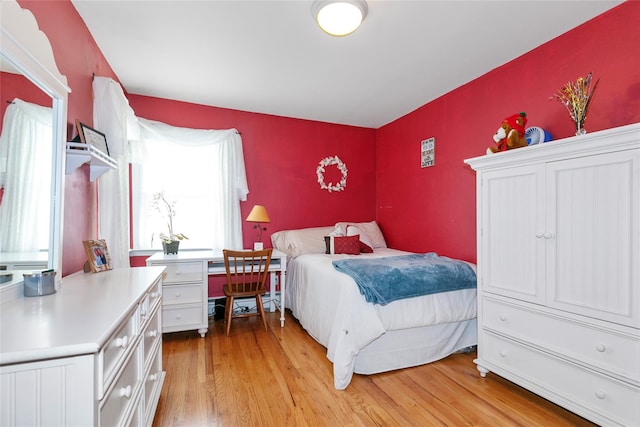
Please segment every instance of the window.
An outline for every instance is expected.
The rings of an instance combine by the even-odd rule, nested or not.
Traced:
[[[143,141],[132,141],[132,237],[134,249],[160,249],[162,244],[158,236],[161,232],[168,234],[167,219],[152,208],[153,194],[163,191],[167,200],[175,202],[174,233],[182,233],[189,238],[180,242],[181,249],[203,249],[242,248],[242,238],[239,200],[246,200],[247,189],[241,141],[236,131],[214,131],[177,128],[141,119]]]

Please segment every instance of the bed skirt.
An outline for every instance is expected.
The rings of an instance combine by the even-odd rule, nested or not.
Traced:
[[[389,331],[361,350],[355,360],[354,372],[360,374],[372,374],[421,365],[439,360],[465,348],[477,345],[477,318],[469,320],[408,329]]]

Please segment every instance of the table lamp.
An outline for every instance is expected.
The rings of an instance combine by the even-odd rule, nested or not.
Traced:
[[[247,222],[255,222],[253,229],[258,228],[258,241],[254,243],[254,250],[263,250],[262,235],[262,230],[266,231],[266,227],[262,227],[262,223],[269,223],[270,219],[264,206],[260,205],[254,205],[252,209],[246,219]]]

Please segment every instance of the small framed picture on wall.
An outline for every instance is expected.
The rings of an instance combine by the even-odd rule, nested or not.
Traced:
[[[421,167],[423,168],[433,166],[435,163],[435,137],[432,137],[421,141]]]

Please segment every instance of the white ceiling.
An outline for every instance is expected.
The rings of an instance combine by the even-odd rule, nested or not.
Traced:
[[[605,0],[537,1],[525,0],[503,1],[434,1],[368,0],[369,13],[359,30],[349,36],[337,38],[321,32],[310,14],[312,1],[296,0],[174,1],[71,0],[126,90],[131,93],[240,110],[374,128],[388,123],[546,42],[622,2]]]

